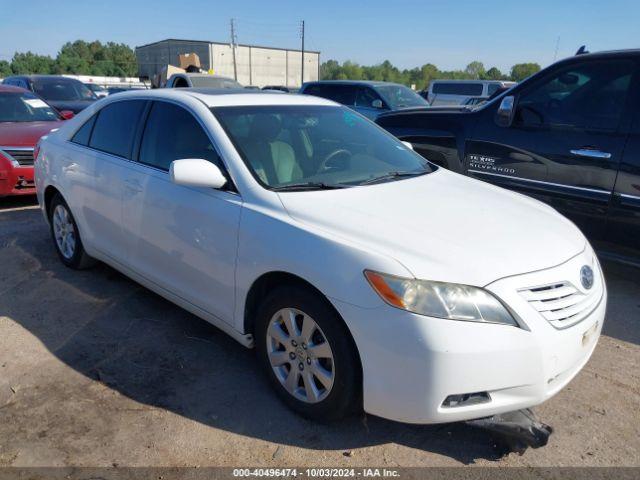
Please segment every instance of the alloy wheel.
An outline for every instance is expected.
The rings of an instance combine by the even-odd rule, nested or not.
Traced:
[[[68,210],[62,205],[60,204],[55,207],[52,218],[53,222],[53,230],[56,243],[59,250],[65,259],[69,260],[74,256],[76,245],[76,234],[74,225]]]
[[[319,403],[329,395],[333,386],[335,375],[335,370],[333,353],[326,337],[317,323],[307,314],[297,309],[291,308],[285,308],[278,311],[272,316],[267,329],[267,352],[272,369],[283,387],[295,398],[308,403]]]

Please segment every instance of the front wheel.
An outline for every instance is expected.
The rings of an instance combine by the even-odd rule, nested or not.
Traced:
[[[84,249],[76,222],[66,202],[60,194],[56,194],[52,200],[49,211],[49,215],[51,234],[59,257],[64,264],[70,268],[79,269],[87,268],[95,264],[95,260],[87,254]]]
[[[302,415],[313,420],[328,421],[339,419],[361,408],[361,368],[355,346],[343,321],[326,300],[317,293],[302,287],[292,286],[275,289],[264,301],[258,311],[255,340],[258,357],[279,397],[291,408]]]

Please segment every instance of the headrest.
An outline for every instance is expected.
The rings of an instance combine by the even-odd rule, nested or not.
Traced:
[[[281,120],[276,116],[272,114],[258,114],[253,117],[249,134],[251,139],[249,140],[271,142],[279,135],[281,128]]]

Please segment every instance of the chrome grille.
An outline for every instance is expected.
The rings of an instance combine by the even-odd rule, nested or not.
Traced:
[[[584,292],[577,288],[570,282],[565,281],[551,284],[522,289],[518,290],[525,300],[550,323],[557,328],[565,328],[577,324],[590,314],[597,306],[602,296],[602,282],[598,280],[590,290]]]
[[[16,161],[22,166],[30,166],[34,165],[33,148],[22,148],[0,147],[0,150],[7,154]]]

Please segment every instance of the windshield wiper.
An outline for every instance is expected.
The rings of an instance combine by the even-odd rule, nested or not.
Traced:
[[[384,182],[384,181],[397,179],[400,178],[418,176],[430,173],[430,171],[426,170],[425,171],[415,172],[405,172],[399,171],[389,172],[383,175],[366,180],[360,183],[360,185],[367,185]]]
[[[285,191],[295,191],[318,190],[327,190],[347,188],[349,187],[347,185],[337,184],[328,184],[321,182],[304,182],[302,183],[296,183],[274,187],[273,190],[278,192]]]

